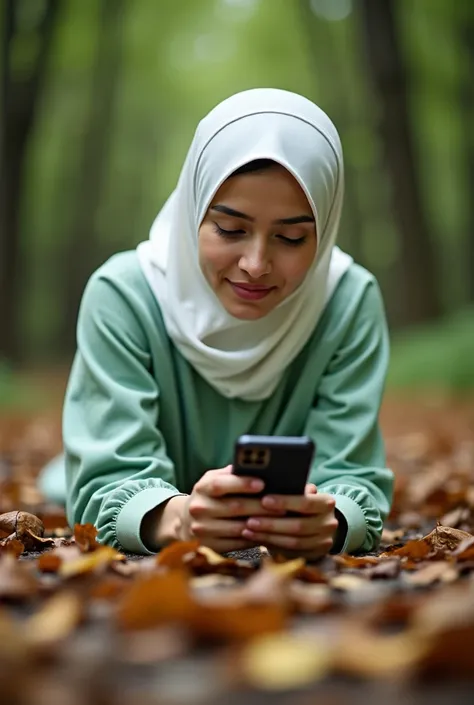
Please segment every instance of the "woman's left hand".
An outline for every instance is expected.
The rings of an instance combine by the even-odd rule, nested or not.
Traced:
[[[261,501],[263,507],[267,510],[284,510],[301,514],[301,516],[282,517],[260,516],[248,517],[246,527],[242,532],[242,536],[246,539],[266,546],[271,552],[304,557],[310,559],[315,559],[326,555],[331,549],[338,524],[335,514],[335,498],[328,494],[318,493],[315,485],[307,484],[305,490],[305,494],[301,496],[268,495],[263,497]]]

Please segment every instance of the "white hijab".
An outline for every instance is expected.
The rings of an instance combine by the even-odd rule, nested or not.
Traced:
[[[168,334],[179,351],[208,383],[226,397],[253,401],[268,398],[275,390],[285,370],[307,343],[340,279],[353,259],[335,247],[343,199],[343,158],[338,132],[326,114],[306,98],[286,91],[274,89],[253,89],[234,95],[216,106],[199,124],[182,169],[176,188],[154,221],[149,239],[137,247],[140,264],[160,307]],[[314,213],[318,243],[317,254],[302,284],[286,299],[263,318],[251,321],[237,319],[227,312],[205,279],[198,262],[198,229],[218,188],[236,169],[249,162],[263,158],[273,160],[286,168],[298,181],[305,193]]]

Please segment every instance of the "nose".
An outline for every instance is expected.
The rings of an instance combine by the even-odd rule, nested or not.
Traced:
[[[239,268],[246,273],[254,280],[271,273],[272,269],[271,261],[265,244],[258,243],[248,244],[245,250],[242,254],[239,261]]]

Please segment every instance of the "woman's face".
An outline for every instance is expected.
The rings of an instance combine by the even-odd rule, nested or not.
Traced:
[[[315,223],[311,207],[300,185],[288,171],[279,165],[266,170],[233,176],[225,181],[215,195],[199,229],[199,263],[207,281],[229,314],[239,319],[256,320],[266,315],[293,292],[303,281],[315,257],[317,246]]]

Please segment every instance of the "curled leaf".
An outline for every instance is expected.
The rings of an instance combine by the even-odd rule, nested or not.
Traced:
[[[97,530],[94,525],[90,523],[84,524],[75,524],[74,529],[74,539],[76,544],[82,553],[92,552],[100,548],[100,545],[97,541]]]
[[[82,555],[78,558],[62,562],[58,572],[61,577],[66,578],[70,578],[77,575],[91,572],[100,567],[104,567],[117,560],[124,560],[124,556],[110,546],[102,546],[91,554]]]

